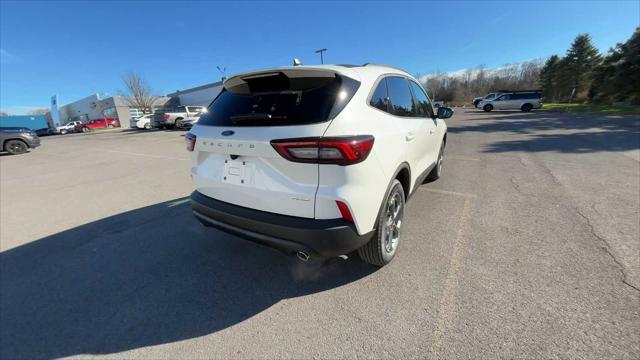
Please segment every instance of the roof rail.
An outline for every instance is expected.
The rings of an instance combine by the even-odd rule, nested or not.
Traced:
[[[497,90],[494,92],[505,93],[513,93],[530,92],[542,92],[542,90]]]
[[[361,66],[375,65],[373,66],[383,66],[391,68],[404,72],[406,72],[405,70],[398,67],[388,65],[384,64],[370,63],[365,63]]]

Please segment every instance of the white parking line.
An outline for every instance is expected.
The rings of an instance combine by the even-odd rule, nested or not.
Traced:
[[[469,157],[465,156],[453,155],[448,155],[444,158],[447,159],[459,160],[472,161],[481,161],[481,159],[479,158]]]
[[[467,233],[467,229],[470,217],[471,199],[467,196],[464,203],[458,226],[456,239],[454,243],[445,285],[445,290],[441,299],[440,306],[436,328],[433,334],[431,349],[431,355],[438,358],[442,349],[444,335],[453,320],[455,307],[457,287],[458,287],[458,280],[462,272],[463,260],[469,240]]]
[[[421,190],[436,193],[450,195],[458,196],[468,198],[474,198],[477,196],[474,194],[457,192],[444,190],[426,188],[422,187],[418,189],[420,189]]]

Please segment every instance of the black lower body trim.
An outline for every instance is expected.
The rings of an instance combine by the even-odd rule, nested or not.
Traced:
[[[413,195],[418,188],[422,185],[428,176],[435,167],[436,163],[432,164],[424,171],[419,175],[409,195],[409,198]]]
[[[206,196],[195,190],[191,196],[191,203],[194,215],[204,224],[260,244],[275,248],[289,254],[303,251],[309,254],[329,257],[350,253],[368,242],[374,231],[360,236],[356,230],[355,225],[342,219],[335,219],[323,220],[302,218],[265,212],[229,204]]]

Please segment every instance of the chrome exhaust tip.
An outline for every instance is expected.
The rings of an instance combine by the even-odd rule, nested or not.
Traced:
[[[306,262],[310,259],[310,255],[303,251],[298,251],[296,254],[297,258],[302,261],[305,262]]]

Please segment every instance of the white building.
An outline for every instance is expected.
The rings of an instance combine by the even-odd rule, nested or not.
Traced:
[[[136,117],[143,115],[142,111],[130,105],[126,98],[122,96],[113,96],[101,98],[97,93],[84,98],[62,106],[58,109],[60,116],[60,120],[62,124],[72,121],[86,121],[107,118],[118,119],[122,128],[126,128],[130,127],[130,119]],[[170,99],[169,97],[158,97],[155,105],[159,108],[163,107]]]
[[[179,90],[173,93],[167,95],[167,97],[175,98],[179,98],[179,104],[183,106],[208,106],[221,91],[223,87],[223,83],[221,81],[183,90]]]

